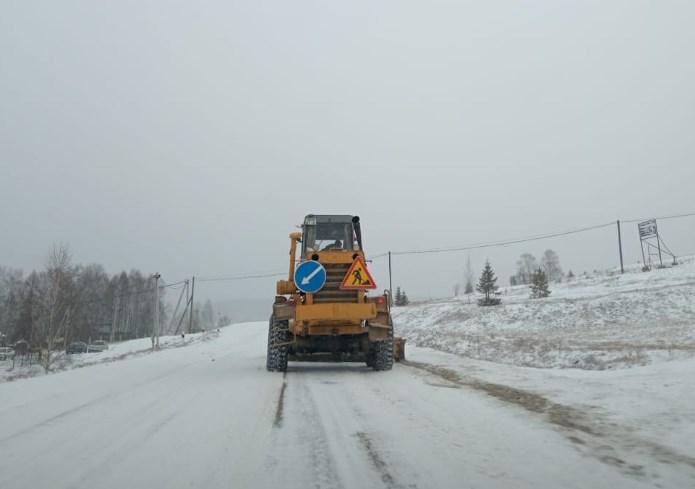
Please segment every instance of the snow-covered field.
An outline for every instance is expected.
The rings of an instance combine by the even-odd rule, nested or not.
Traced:
[[[51,363],[50,373],[101,363],[117,361],[128,357],[153,353],[151,338],[142,338],[109,344],[109,349],[102,352],[97,352],[69,355],[64,352],[54,353],[54,358]],[[33,363],[25,362],[18,358],[13,362],[10,358],[0,361],[0,382],[13,380],[45,374],[44,368],[35,361]],[[207,341],[218,336],[215,330],[205,333],[188,334],[184,337],[178,336],[166,336],[160,337],[159,350],[182,347],[202,341]]]
[[[501,287],[502,305],[494,307],[478,307],[474,298],[463,297],[420,303],[393,309],[396,333],[407,338],[409,343],[479,359],[522,366],[547,367],[573,367],[587,369],[607,369],[648,364],[655,361],[691,358],[695,356],[695,257],[679,258],[680,264],[672,268],[641,272],[637,266],[629,267],[623,276],[616,270],[576,278],[569,282],[551,285],[552,294],[549,298],[530,300],[528,286]]]

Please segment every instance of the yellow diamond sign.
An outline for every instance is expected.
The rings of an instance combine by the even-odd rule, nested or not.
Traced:
[[[377,286],[373,278],[370,274],[363,259],[358,256],[353,262],[345,276],[340,287],[342,289],[375,289]]]

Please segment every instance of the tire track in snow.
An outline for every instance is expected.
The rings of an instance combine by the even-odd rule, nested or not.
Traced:
[[[393,477],[389,471],[386,463],[374,446],[369,436],[366,432],[357,432],[356,436],[367,454],[374,467],[381,476],[381,480],[385,484],[387,488],[394,488],[398,487]]]
[[[278,399],[277,406],[273,423],[273,426],[280,427],[282,424],[284,405],[284,398],[287,385],[286,371],[283,374],[283,382]]]
[[[344,489],[333,461],[335,458],[331,452],[326,431],[320,420],[320,414],[311,393],[302,377],[292,375],[285,372],[277,403],[273,426],[271,449],[266,458],[267,475],[275,484],[264,481],[269,487],[275,485],[279,487],[286,483],[287,474],[293,473],[293,487],[298,486],[319,489]],[[286,414],[292,416],[286,420]]]
[[[381,452],[365,416],[352,401],[349,390],[343,390],[357,380],[355,369],[333,368],[326,366],[317,367],[313,366],[292,366],[285,375],[278,399],[273,427],[272,451],[267,458],[267,469],[273,481],[279,481],[291,470],[295,477],[290,487],[303,487],[321,489],[356,487],[398,489],[417,486],[400,484],[389,465],[388,460]]]
[[[355,487],[397,489],[416,488],[415,483],[405,484],[401,481],[405,473],[410,473],[409,479],[418,476],[403,467],[404,463],[400,459],[400,471],[391,466],[393,450],[382,446],[384,441],[389,444],[392,434],[383,431],[374,412],[364,413],[360,402],[366,399],[359,394],[373,385],[381,385],[383,378],[364,367],[337,365],[306,365],[294,367],[288,373],[290,415],[295,404],[300,402],[301,406],[310,405],[312,415],[299,417],[288,417],[288,421],[297,419],[301,429],[306,423],[317,426],[321,434],[321,443],[332,462],[336,483],[341,487]]]

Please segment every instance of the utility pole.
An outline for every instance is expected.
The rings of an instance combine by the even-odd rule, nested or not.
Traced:
[[[187,278],[185,281],[186,299],[186,307],[183,312],[182,315],[182,321],[186,313],[190,303],[190,282]]]
[[[657,240],[657,246],[659,257],[660,263],[660,267],[663,268],[663,264],[661,250],[661,241],[657,230],[656,236]]]
[[[195,280],[195,276],[192,277],[191,286],[190,303],[189,320],[189,324],[188,333],[190,334],[192,331],[193,312],[194,306],[194,296]]]
[[[159,290],[158,281],[161,276],[158,272],[153,276],[155,280],[155,287],[154,322],[152,336],[152,345],[154,351],[155,348],[159,349],[159,328],[160,330],[159,321]]]
[[[165,329],[165,334],[170,334],[174,331],[172,328],[178,312],[183,296],[186,291],[182,287],[180,295],[173,313],[172,313],[170,321],[166,330]],[[178,333],[178,329],[177,331],[174,333]],[[184,313],[185,315],[185,310]]]
[[[640,237],[640,241],[641,251],[643,259],[643,266],[646,267],[648,266],[646,260],[646,258],[644,252],[644,243],[641,236]],[[650,262],[651,264],[651,260],[650,258]]]
[[[619,250],[620,262],[621,274],[624,274],[623,255],[622,249],[621,232],[620,220],[617,220],[617,230],[618,234]]]
[[[391,255],[391,251],[388,251],[388,258],[389,280],[389,306],[390,308],[393,304],[392,295],[392,272]]]

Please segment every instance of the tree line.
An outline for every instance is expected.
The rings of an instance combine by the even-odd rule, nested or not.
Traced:
[[[532,283],[534,275],[539,269],[543,271],[550,282],[561,282],[564,277],[558,254],[553,249],[546,249],[539,262],[533,254],[527,252],[522,254],[517,262],[517,270],[516,274],[510,277],[510,286],[529,284]]]
[[[549,249],[544,252],[539,262],[532,253],[523,253],[517,261],[517,272],[511,276],[509,281],[511,286],[524,285],[529,285],[531,299],[538,299],[548,297],[551,293],[549,286],[549,282],[560,282],[564,279],[572,280],[575,276],[571,269],[565,276],[560,265],[559,255],[554,251]],[[457,283],[454,287],[454,295],[458,296],[462,293],[470,297],[474,291],[480,292],[481,298],[477,301],[480,306],[493,306],[501,303],[498,290],[497,278],[488,259],[474,288],[474,277],[469,256],[464,271],[464,283]]]

